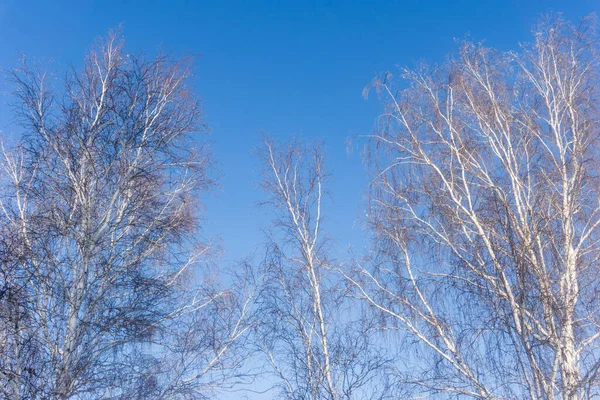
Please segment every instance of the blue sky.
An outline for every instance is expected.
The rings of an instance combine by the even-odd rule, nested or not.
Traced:
[[[211,141],[220,187],[203,199],[206,206],[204,237],[221,237],[225,253],[222,263],[228,263],[252,253],[262,239],[260,228],[268,226],[270,217],[253,205],[263,197],[256,186],[260,170],[251,149],[258,145],[261,132],[282,140],[292,136],[324,142],[329,170],[333,176],[330,188],[333,198],[325,228],[335,242],[336,254],[342,257],[349,244],[360,248],[364,234],[359,220],[364,212],[364,194],[368,180],[360,158],[360,142],[349,155],[345,146],[348,138],[368,135],[381,108],[374,95],[365,101],[360,92],[376,75],[422,61],[434,64],[456,49],[455,39],[468,35],[475,40],[485,39],[488,45],[507,50],[516,48],[518,42],[531,40],[530,30],[541,13],[561,10],[568,19],[576,20],[591,12],[600,13],[599,0],[559,1],[506,0],[502,1],[471,0],[457,1],[178,1],[88,0],[66,1],[0,0],[0,68],[14,67],[21,51],[30,57],[52,58],[59,71],[70,64],[78,65],[95,38],[122,23],[129,51],[153,52],[159,45],[176,53],[202,54],[197,63],[195,85],[204,105],[206,123],[211,127]],[[11,123],[6,82],[0,80],[0,135],[10,137],[19,131]]]
[[[66,1],[0,0],[0,67],[14,66],[21,51],[30,57],[50,57],[59,70],[70,64],[78,64],[94,39],[122,23],[129,50],[152,53],[159,45],[176,53],[199,54],[195,85],[205,107],[205,120],[212,129],[211,140],[221,188],[206,196],[205,237],[222,237],[226,263],[249,254],[261,240],[260,227],[268,226],[268,216],[253,205],[263,197],[256,187],[259,169],[251,148],[258,146],[261,132],[283,140],[293,135],[310,140],[321,139],[325,145],[329,172],[334,176],[330,189],[334,199],[329,208],[328,234],[335,239],[337,254],[342,254],[348,243],[360,248],[363,233],[360,222],[367,179],[360,157],[359,144],[350,155],[346,148],[346,138],[369,134],[381,109],[376,97],[364,100],[360,92],[376,75],[422,61],[433,63],[441,61],[447,53],[456,50],[455,39],[468,35],[475,40],[485,39],[489,45],[503,49],[514,49],[518,42],[530,40],[529,32],[540,14],[550,11],[563,11],[568,19],[576,20],[589,12],[600,12],[600,2],[592,0],[570,1],[298,1],[96,1],[90,0]],[[0,129],[5,137],[18,131],[11,123],[6,104],[8,99],[6,84],[2,81],[0,88]]]

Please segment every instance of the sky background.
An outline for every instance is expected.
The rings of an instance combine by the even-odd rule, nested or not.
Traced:
[[[360,157],[361,137],[371,132],[382,106],[373,94],[367,101],[361,91],[376,76],[388,71],[396,73],[399,66],[414,66],[417,62],[438,63],[457,49],[456,40],[467,36],[504,50],[516,49],[519,42],[531,40],[530,30],[543,12],[562,11],[572,22],[591,12],[600,12],[600,0],[562,1],[265,1],[94,1],[90,0],[58,1],[0,0],[0,67],[9,68],[15,65],[21,52],[32,58],[50,58],[58,72],[73,64],[78,66],[95,38],[122,24],[128,51],[152,53],[159,47],[181,54],[201,54],[197,61],[194,84],[204,106],[205,122],[210,126],[212,147],[220,188],[205,196],[204,233],[205,238],[219,238],[225,252],[220,262],[227,264],[253,253],[263,239],[260,229],[269,226],[269,216],[254,204],[264,198],[257,187],[260,167],[251,150],[259,144],[262,132],[281,140],[294,136],[308,140],[322,140],[325,146],[327,167],[333,178],[329,188],[334,200],[328,207],[325,229],[334,242],[334,253],[342,258],[350,244],[359,252],[365,237],[361,219],[364,215],[364,197],[368,179]],[[0,135],[11,138],[19,134],[10,117],[9,88],[3,79],[0,83]],[[354,138],[353,151],[347,152],[347,138]]]
[[[212,147],[220,188],[205,196],[204,237],[219,240],[225,252],[221,262],[228,263],[251,254],[262,240],[260,229],[269,225],[269,217],[254,205],[263,198],[256,185],[260,178],[258,161],[251,151],[259,144],[262,132],[280,140],[293,136],[308,140],[321,140],[325,146],[327,167],[333,178],[329,186],[333,200],[329,205],[325,229],[334,242],[336,255],[342,256],[350,245],[358,252],[363,242],[364,195],[368,179],[360,157],[361,137],[371,132],[382,107],[374,94],[367,101],[360,92],[374,77],[387,71],[396,73],[399,66],[413,66],[419,62],[436,63],[457,49],[456,40],[468,36],[474,40],[485,40],[488,45],[508,50],[531,38],[530,31],[541,13],[561,10],[569,20],[577,20],[587,13],[600,11],[600,2],[593,0],[569,1],[306,1],[95,1],[91,0],[61,1],[0,0],[0,67],[9,68],[15,65],[22,52],[29,58],[51,59],[53,67],[60,71],[72,64],[78,66],[95,38],[122,24],[128,51],[152,54],[159,47],[180,54],[201,54],[197,61],[194,84],[204,106],[205,122],[210,126]],[[0,135],[7,137],[19,135],[6,105],[10,98],[6,81],[0,81]],[[346,143],[353,137],[353,151],[349,152]]]

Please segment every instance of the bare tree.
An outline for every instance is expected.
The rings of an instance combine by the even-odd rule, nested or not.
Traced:
[[[310,148],[295,141],[279,149],[268,139],[261,154],[266,169],[262,186],[268,196],[267,204],[274,215],[275,232],[271,232],[267,254],[267,267],[268,283],[264,290],[262,316],[258,331],[259,344],[280,383],[280,397],[288,399],[331,399],[376,398],[384,393],[381,383],[375,379],[386,363],[374,349],[370,340],[374,332],[349,301],[348,293],[335,269],[339,266],[327,256],[326,240],[322,237],[323,207],[326,180],[321,149],[317,146]]]
[[[232,353],[247,330],[254,291],[217,290],[217,283],[201,277],[197,267],[208,248],[197,243],[199,193],[212,185],[206,173],[210,162],[202,140],[193,135],[203,130],[198,103],[189,89],[190,59],[172,60],[163,54],[149,61],[125,52],[118,34],[111,34],[88,54],[82,70],[69,72],[60,91],[52,88],[52,76],[26,65],[14,73],[18,117],[25,131],[21,145],[13,151],[5,151],[4,174],[7,179],[2,198],[2,242],[1,313],[0,392],[9,399],[128,398],[206,398],[211,390],[239,377],[241,354]]]
[[[600,319],[599,240],[600,211],[598,95],[598,51],[593,19],[587,17],[577,28],[558,17],[545,18],[534,32],[534,42],[517,52],[504,53],[473,43],[463,43],[459,54],[440,67],[403,71],[408,87],[396,93],[388,79],[375,82],[386,108],[369,157],[375,168],[370,219],[376,242],[371,268],[364,265],[349,277],[369,304],[382,315],[382,327],[397,331],[405,341],[400,351],[405,364],[398,363],[398,378],[414,390],[410,397],[425,395],[462,398],[577,399],[598,397]]]

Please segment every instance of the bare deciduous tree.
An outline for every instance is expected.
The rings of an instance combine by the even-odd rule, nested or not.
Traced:
[[[276,231],[271,233],[268,247],[267,266],[268,280],[262,302],[264,306],[258,330],[258,337],[261,347],[273,371],[280,381],[280,397],[288,399],[330,399],[377,398],[385,392],[385,386],[375,379],[386,363],[374,349],[370,340],[374,332],[371,326],[360,319],[361,313],[349,303],[348,292],[336,271],[337,265],[327,255],[326,240],[322,237],[323,205],[326,179],[321,148],[310,148],[295,141],[279,149],[268,139],[261,155],[265,168],[265,175],[262,186],[268,196],[267,203],[273,212]]]
[[[376,88],[387,105],[380,129],[374,136],[371,159],[376,168],[370,219],[377,244],[372,267],[360,267],[355,275],[347,275],[373,309],[381,312],[383,328],[397,330],[406,340],[401,352],[409,367],[398,366],[398,377],[414,389],[413,396],[430,394],[439,397],[561,399],[569,400],[598,397],[600,318],[599,241],[600,209],[598,95],[598,48],[592,18],[575,27],[556,16],[545,19],[534,32],[534,42],[517,53],[503,53],[478,44],[464,43],[458,55],[440,67],[404,72],[409,87],[396,93],[387,80],[377,81]]]
[[[198,195],[212,183],[206,174],[210,161],[200,139],[192,136],[202,130],[199,107],[187,84],[190,74],[190,59],[173,60],[161,54],[151,61],[125,53],[119,36],[113,33],[90,52],[81,71],[70,71],[61,90],[53,90],[51,76],[25,65],[13,75],[16,90],[18,115],[25,131],[20,147],[11,152],[5,151],[4,174],[7,179],[2,200],[2,274],[0,284],[1,321],[0,392],[9,399],[127,398],[207,398],[211,390],[240,377],[241,354],[229,351],[242,349],[238,344],[247,331],[254,290],[236,293],[232,290],[218,290],[216,283],[201,279],[197,266],[207,248],[198,244]]]

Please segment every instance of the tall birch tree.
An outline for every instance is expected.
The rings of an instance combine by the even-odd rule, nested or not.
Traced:
[[[242,361],[240,341],[248,329],[248,319],[254,293],[252,288],[238,292],[218,289],[215,277],[201,278],[198,266],[208,248],[199,243],[199,196],[212,184],[206,173],[211,163],[200,133],[204,130],[198,101],[190,89],[191,60],[159,55],[152,60],[126,53],[118,33],[99,41],[84,60],[83,68],[70,71],[61,83],[51,75],[26,64],[14,73],[17,117],[24,131],[19,147],[4,151],[2,200],[2,272],[0,283],[0,393],[7,399],[171,399],[210,398],[213,390],[238,379]]]
[[[533,32],[533,41],[516,52],[503,52],[475,43],[464,42],[459,53],[441,66],[404,70],[401,91],[387,77],[374,84],[386,107],[374,136],[369,159],[375,171],[369,220],[375,241],[371,264],[361,264],[350,278],[365,300],[382,316],[382,326],[404,339],[397,370],[398,379],[413,389],[411,397],[430,395],[437,398],[590,399],[599,396],[600,340],[600,256],[599,105],[598,46],[593,18],[585,18],[577,27],[556,16],[544,18]]]

